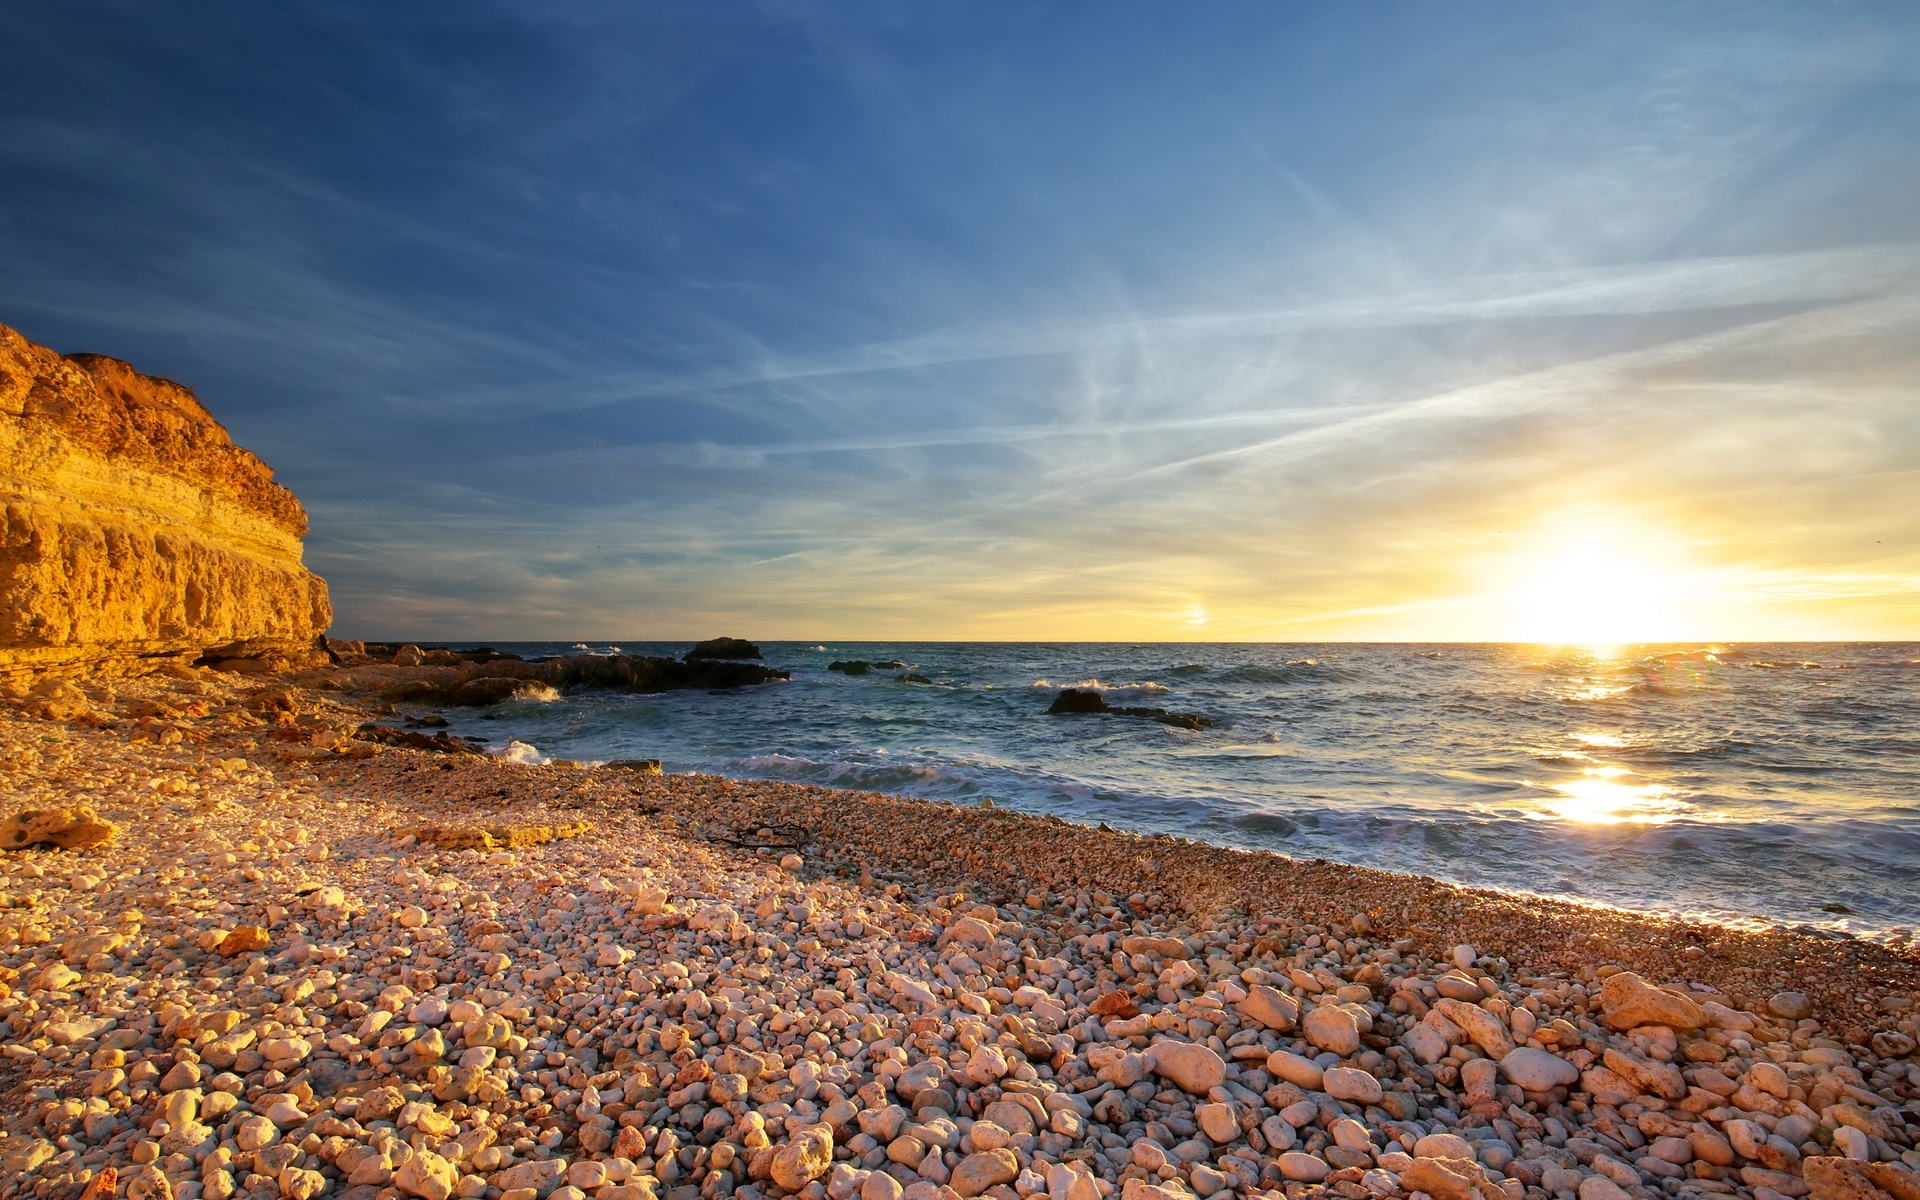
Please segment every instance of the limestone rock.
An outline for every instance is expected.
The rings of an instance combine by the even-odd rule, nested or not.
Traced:
[[[1130,956],[1136,954],[1155,954],[1167,958],[1189,958],[1192,952],[1185,942],[1172,936],[1153,936],[1136,934],[1124,937],[1121,942],[1121,951]]]
[[[1457,1000],[1443,998],[1435,1003],[1434,1009],[1458,1026],[1480,1049],[1496,1062],[1503,1059],[1515,1049],[1511,1034],[1503,1022],[1491,1012],[1472,1004]]]
[[[973,1153],[962,1159],[953,1169],[949,1184],[960,1197],[977,1196],[998,1185],[1012,1183],[1020,1174],[1019,1162],[1013,1151],[1005,1147]]]
[[[1682,1099],[1687,1095],[1688,1087],[1678,1068],[1669,1063],[1663,1063],[1617,1048],[1609,1047],[1604,1051],[1603,1060],[1608,1068],[1633,1083],[1639,1091],[1654,1093],[1670,1100]]]
[[[254,925],[241,925],[224,936],[214,949],[225,957],[233,957],[243,953],[251,953],[266,949],[272,942],[266,928]]]
[[[1289,1151],[1278,1156],[1276,1162],[1283,1176],[1290,1181],[1305,1183],[1318,1183],[1324,1181],[1333,1169],[1322,1159],[1302,1151]]]
[[[1499,1061],[1500,1069],[1507,1079],[1527,1091],[1545,1092],[1556,1086],[1571,1087],[1578,1082],[1580,1073],[1573,1063],[1549,1051],[1532,1047],[1517,1047]]]
[[[1326,1093],[1336,1099],[1364,1105],[1378,1104],[1384,1096],[1383,1087],[1374,1076],[1359,1069],[1347,1067],[1331,1067],[1324,1072],[1323,1086]]]
[[[1310,1091],[1320,1090],[1323,1084],[1324,1072],[1320,1066],[1309,1059],[1286,1050],[1279,1050],[1270,1055],[1266,1061],[1266,1069],[1272,1075],[1288,1083]]]
[[[1602,985],[1602,1007],[1606,1025],[1617,1030],[1628,1030],[1643,1025],[1665,1025],[1675,1029],[1694,1029],[1702,1027],[1705,1017],[1699,1006],[1690,999],[1654,987],[1633,972],[1621,972],[1607,978]]]
[[[316,642],[332,618],[325,584],[301,564],[306,513],[266,466],[233,441],[186,387],[136,372],[124,362],[95,355],[62,356],[0,325],[0,413],[11,419],[0,423],[0,669],[141,672],[168,661],[285,659],[288,666],[328,662]]]
[[[1293,997],[1267,985],[1257,984],[1249,988],[1247,997],[1236,1005],[1242,1014],[1262,1027],[1279,1032],[1287,1032],[1294,1029],[1298,1020],[1298,1004]]]
[[[1360,1030],[1353,1015],[1340,1007],[1323,1004],[1308,1013],[1302,1023],[1302,1028],[1308,1040],[1321,1049],[1345,1057],[1355,1054],[1360,1045]]]
[[[118,828],[114,823],[98,817],[90,807],[80,807],[21,811],[0,822],[0,849],[18,850],[37,845],[50,845],[63,849],[85,849],[105,843],[116,835]],[[4,656],[4,649],[0,649],[0,657]]]
[[[1471,1193],[1478,1179],[1478,1172],[1469,1158],[1423,1158],[1418,1159],[1400,1172],[1401,1187],[1409,1193],[1416,1191],[1425,1192],[1436,1200],[1471,1200]]]
[[[1225,1064],[1213,1050],[1204,1045],[1168,1041],[1155,1044],[1151,1049],[1155,1073],[1166,1077],[1189,1094],[1202,1095],[1225,1082]]]
[[[449,1200],[458,1179],[458,1172],[454,1165],[432,1150],[419,1150],[394,1172],[393,1185],[404,1194],[419,1197],[423,1200]]]
[[[830,1129],[822,1124],[803,1128],[775,1153],[772,1162],[772,1180],[781,1187],[796,1192],[831,1169],[833,1158],[833,1141]]]
[[[1810,1190],[1810,1200],[1886,1200],[1889,1195],[1868,1177],[1864,1164],[1842,1157],[1817,1156],[1805,1159],[1803,1163],[1803,1178]]]

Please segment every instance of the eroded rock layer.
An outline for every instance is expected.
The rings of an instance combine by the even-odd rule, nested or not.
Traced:
[[[60,355],[0,325],[0,675],[84,671],[127,673],[175,660],[307,661],[332,617],[326,586],[301,563],[307,515],[262,461],[238,446],[187,389],[99,355]]]

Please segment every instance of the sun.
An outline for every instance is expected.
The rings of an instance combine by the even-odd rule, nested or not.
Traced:
[[[1521,637],[1526,641],[1553,644],[1606,646],[1667,641],[1673,634],[1663,606],[1670,590],[1664,582],[1640,568],[1596,551],[1576,550],[1522,589],[1521,596],[1531,613]]]

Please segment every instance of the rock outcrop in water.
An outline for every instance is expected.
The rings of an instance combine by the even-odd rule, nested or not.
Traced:
[[[1108,714],[1144,718],[1174,727],[1194,730],[1212,726],[1212,719],[1192,714],[1175,713],[1162,708],[1142,706],[1121,707],[1108,705],[1101,693],[1068,688],[1062,691],[1047,710],[1048,715]]]
[[[721,637],[697,643],[684,657],[687,662],[706,660],[760,660],[764,657],[759,647],[750,641],[729,637]]]
[[[633,655],[580,655],[535,662],[501,659],[438,672],[395,685],[386,692],[390,700],[465,706],[488,705],[521,696],[546,694],[548,689],[587,688],[649,693],[688,689],[725,690],[791,678],[789,672],[755,663],[725,660],[693,659],[684,662],[668,658]]]
[[[140,673],[169,662],[250,667],[301,666],[325,658],[316,641],[332,619],[326,584],[301,563],[306,512],[261,460],[236,445],[188,389],[100,355],[60,355],[0,325],[0,634],[0,675]]]

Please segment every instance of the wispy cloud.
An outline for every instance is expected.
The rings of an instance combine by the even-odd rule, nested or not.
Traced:
[[[301,8],[173,16],[62,5],[21,15],[0,57],[0,318],[62,348],[103,350],[187,380],[312,508],[309,559],[332,580],[347,633],[620,636],[736,631],[763,635],[1192,636],[1196,609],[1216,636],[1497,636],[1501,590],[1572,529],[1633,542],[1742,632],[1913,630],[1920,555],[1920,232],[1913,12],[1781,4],[1726,14],[1659,7],[1474,13],[1215,12],[1092,23],[1064,9],[578,11]]]

